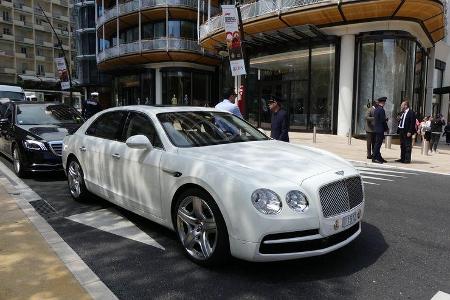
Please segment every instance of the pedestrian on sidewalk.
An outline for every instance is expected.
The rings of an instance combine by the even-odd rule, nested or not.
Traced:
[[[289,128],[288,116],[286,111],[281,107],[282,99],[274,96],[271,96],[268,102],[269,108],[272,112],[271,123],[271,137],[275,139],[280,141],[289,142],[289,138],[288,134]]]
[[[377,106],[376,101],[372,100],[372,106],[367,109],[365,116],[365,121],[366,119],[365,126],[366,133],[367,153],[367,159],[372,159],[373,157],[373,151],[375,143],[374,121],[374,112]]]
[[[91,98],[86,100],[83,104],[82,107],[82,115],[85,119],[89,119],[92,116],[98,112],[99,112],[103,109],[102,108],[98,100],[99,93],[97,92],[92,92],[91,94]]]
[[[449,145],[450,145],[450,120],[449,120],[447,125],[446,125],[444,129],[444,134],[442,134],[446,136],[446,144]]]
[[[445,121],[441,119],[441,115],[437,114],[434,119],[431,120],[431,145],[430,147],[431,153],[436,153],[439,142],[442,132],[442,128],[445,124]]]
[[[412,136],[416,131],[416,117],[414,112],[409,105],[409,101],[405,100],[401,104],[401,108],[402,114],[398,126],[397,132],[400,136],[401,154],[400,159],[396,160],[397,162],[406,163],[411,163],[412,140]]]
[[[375,144],[373,153],[372,162],[381,164],[387,161],[382,158],[380,150],[384,139],[384,133],[388,131],[387,121],[384,109],[384,106],[387,100],[387,97],[381,97],[377,99],[377,106],[374,112],[374,122],[375,140]]]

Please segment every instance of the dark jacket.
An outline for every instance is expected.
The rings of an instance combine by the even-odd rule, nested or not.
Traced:
[[[403,132],[411,133],[412,134],[416,133],[416,116],[414,112],[410,108],[407,114],[406,114],[404,123]],[[398,125],[401,126],[402,120],[401,118]],[[401,130],[400,128],[397,129]]]
[[[365,122],[366,120],[365,127],[365,131],[368,132],[374,132],[374,114],[375,108],[376,107],[372,106],[371,107],[367,109],[365,116]]]
[[[83,103],[82,110],[82,114],[85,119],[87,119],[89,118],[98,112],[102,110],[100,103],[97,101],[89,99]]]
[[[379,106],[375,109],[374,114],[374,132],[379,133],[384,133],[388,128],[386,121],[386,117],[385,112],[383,107]]]
[[[289,142],[289,138],[288,134],[289,128],[288,117],[287,112],[283,109],[281,109],[277,112],[272,113],[271,124],[271,137],[274,139],[282,141]]]
[[[442,132],[442,126],[446,124],[445,123],[443,120],[437,119],[435,119],[431,121],[431,132]]]

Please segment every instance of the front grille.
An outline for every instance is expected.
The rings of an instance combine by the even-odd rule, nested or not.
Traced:
[[[363,194],[361,178],[359,176],[355,177],[352,177],[331,183],[320,188],[319,192],[320,200],[324,217],[329,217],[337,215],[350,210],[360,204],[363,200]]]
[[[52,152],[56,155],[61,156],[62,154],[62,149],[63,145],[62,141],[57,141],[59,142],[49,142],[49,145]]]
[[[346,230],[330,236],[318,239],[295,242],[278,243],[272,244],[267,244],[261,243],[259,251],[262,254],[276,254],[295,253],[313,251],[325,249],[338,244],[346,240],[352,236],[358,231],[360,227],[359,222]]]

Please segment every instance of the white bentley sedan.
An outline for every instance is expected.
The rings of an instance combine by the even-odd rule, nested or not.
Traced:
[[[364,195],[362,181],[356,169],[346,161],[328,152],[308,147],[272,140],[243,120],[229,113],[210,108],[180,107],[129,106],[112,108],[101,112],[91,118],[73,134],[64,138],[63,165],[66,171],[71,195],[77,200],[88,199],[91,192],[117,205],[176,231],[181,245],[189,258],[200,265],[220,264],[228,254],[250,261],[269,261],[293,259],[324,254],[342,247],[356,238],[361,233],[361,222],[364,210]]]

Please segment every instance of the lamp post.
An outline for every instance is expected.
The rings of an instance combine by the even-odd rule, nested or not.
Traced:
[[[63,55],[67,70],[69,79],[69,90],[70,96],[69,94],[70,101],[70,105],[73,105],[72,88],[72,80],[70,66],[67,60],[66,53],[62,45],[62,43],[51,22],[49,18],[41,6],[39,2],[38,1],[38,6],[45,18],[47,23],[49,24],[58,42],[58,45],[63,54]]]
[[[247,88],[246,88],[248,85],[247,80],[247,76],[249,73],[249,61],[247,55],[245,38],[241,12],[240,6],[241,6],[240,2],[242,1],[238,0],[237,0],[235,5],[236,5],[237,12],[239,25],[239,34],[241,38],[241,45],[242,57],[244,61],[245,71],[246,69],[246,73],[245,75],[241,75],[241,85],[243,89],[243,91],[241,95],[241,99],[244,99],[245,102],[247,98]],[[245,109],[244,114],[247,115],[247,109],[246,104],[247,103],[243,102],[243,108]],[[241,90],[240,86],[238,90]]]

